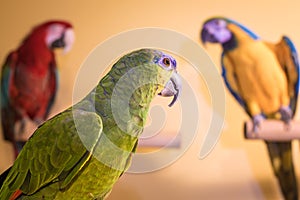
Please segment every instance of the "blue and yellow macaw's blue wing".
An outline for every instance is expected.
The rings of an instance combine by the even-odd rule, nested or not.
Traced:
[[[227,66],[230,64],[228,63],[226,63],[226,59],[224,59],[225,52],[223,50],[221,57],[222,75],[224,81],[226,86],[230,92],[233,96],[244,109],[250,116],[250,114],[246,106],[246,104],[245,102],[239,93],[238,88],[236,81],[236,77],[232,77],[232,80],[229,80],[227,75],[228,75],[226,68],[226,67],[231,69],[231,66]],[[231,19],[226,18],[226,20],[227,22],[235,25],[242,29],[243,31],[249,35],[252,39],[257,40],[259,39],[259,36],[243,25]]]
[[[255,33],[245,26],[231,19],[227,18],[225,19],[230,23],[235,25],[239,27],[253,39],[256,40],[260,39],[259,38],[259,36]]]
[[[230,92],[242,107],[246,109],[246,105],[243,99],[240,95],[238,91],[238,88],[233,86],[237,84],[234,82],[236,81],[230,83],[230,80],[229,82],[227,71],[225,67],[226,64],[224,62],[224,53],[223,51],[221,58],[222,74],[222,76],[224,80],[226,86]],[[235,76],[234,79],[235,80]]]
[[[288,90],[290,98],[290,107],[292,110],[294,115],[296,111],[297,106],[297,102],[299,91],[299,85],[300,81],[299,76],[299,60],[297,51],[295,46],[291,40],[286,36],[283,36],[281,40],[281,41],[276,44],[271,44],[273,43],[266,42],[266,45],[270,47],[277,57],[281,66],[287,77],[288,83]]]

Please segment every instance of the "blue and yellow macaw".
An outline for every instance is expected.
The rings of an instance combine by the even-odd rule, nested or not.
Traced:
[[[226,85],[230,92],[253,120],[254,128],[254,132],[258,131],[261,121],[267,118],[278,119],[283,121],[288,125],[294,115],[296,110],[297,102],[299,79],[299,67],[297,51],[291,40],[285,36],[276,44],[263,41],[254,33],[244,26],[230,19],[222,17],[213,17],[204,22],[201,32],[201,38],[202,42],[218,43],[222,45],[223,51],[221,58],[222,70],[222,75]],[[294,200],[298,199],[297,184],[293,165],[291,147],[291,142],[266,142],[269,154],[274,172],[278,179],[283,196],[288,200]]]

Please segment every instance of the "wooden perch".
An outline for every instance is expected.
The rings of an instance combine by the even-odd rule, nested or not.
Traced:
[[[138,146],[142,147],[163,148],[161,147],[171,148],[180,148],[181,142],[181,138],[180,134],[176,136],[172,135],[159,135],[154,137],[146,138],[140,138],[138,144]]]
[[[291,121],[288,127],[288,125],[287,125],[283,122],[279,120],[264,120],[261,124],[259,128],[257,133],[253,132],[253,125],[252,121],[245,122],[244,127],[244,135],[246,139],[259,139],[269,141],[290,141],[294,139],[300,139],[300,121]]]

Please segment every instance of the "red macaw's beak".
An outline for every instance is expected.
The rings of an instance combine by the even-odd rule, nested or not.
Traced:
[[[68,28],[64,30],[63,33],[60,33],[58,30],[57,32],[53,31],[51,35],[50,33],[47,39],[50,44],[50,45],[52,49],[57,48],[63,48],[63,52],[64,54],[70,51],[73,45],[75,39],[75,35],[73,30],[72,28]],[[62,34],[61,35],[58,39],[57,36],[58,34]]]
[[[173,106],[173,105],[177,100],[181,93],[182,87],[182,83],[181,78],[177,72],[175,71],[174,71],[170,79],[166,84],[164,88],[159,94],[160,95],[166,97],[174,96],[173,97],[173,99],[169,105],[169,107]]]
[[[66,53],[70,51],[72,47],[75,40],[75,36],[74,31],[72,28],[67,28],[69,29],[66,29],[64,36],[64,42],[65,44],[63,52]]]

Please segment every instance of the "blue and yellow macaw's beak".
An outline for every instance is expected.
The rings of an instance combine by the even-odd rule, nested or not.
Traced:
[[[218,18],[214,18],[209,20],[204,23],[201,32],[201,39],[203,44],[204,44],[205,46],[206,42],[217,43],[221,43],[221,44],[225,43],[231,39],[232,35],[231,31],[227,28],[227,21],[223,20],[225,19]]]

